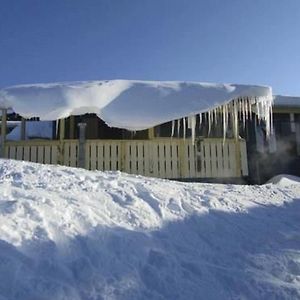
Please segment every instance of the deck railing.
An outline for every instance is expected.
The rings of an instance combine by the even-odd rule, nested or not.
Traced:
[[[129,173],[164,178],[216,178],[239,177],[248,175],[246,144],[244,140],[237,141],[232,139],[223,140],[210,138],[199,140],[193,145],[190,139],[183,140],[183,139],[158,138],[151,140],[87,140],[85,148],[85,168],[91,170],[120,170]],[[6,141],[5,146],[5,157],[15,159],[47,164],[59,164],[74,167],[78,167],[79,145],[78,140],[49,141],[43,140],[37,141],[36,140],[14,142]]]

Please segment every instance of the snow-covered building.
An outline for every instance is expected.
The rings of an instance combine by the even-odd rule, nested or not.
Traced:
[[[57,164],[101,170],[119,170],[129,173],[166,178],[186,179],[217,178],[239,178],[249,176],[246,139],[249,125],[255,123],[264,128],[264,134],[267,139],[272,138],[272,92],[270,87],[260,86],[190,82],[169,82],[113,80],[105,81],[23,85],[5,88],[0,91],[0,109],[2,109],[1,141],[2,157],[44,163]],[[11,110],[19,116],[12,121],[8,116],[7,110]],[[8,133],[7,125],[12,123],[13,130]]]

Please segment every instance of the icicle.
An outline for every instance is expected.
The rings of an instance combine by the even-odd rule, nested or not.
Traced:
[[[248,109],[248,98],[246,98],[245,101],[245,110],[246,120],[248,121],[249,120]]]
[[[225,142],[226,134],[227,130],[227,126],[226,113],[226,107],[227,105],[226,104],[222,106],[222,110],[223,124],[223,145]]]
[[[177,136],[179,139],[180,135],[180,121],[182,120],[178,119],[177,122]]]
[[[56,133],[56,137],[58,137],[59,121],[58,119],[56,122],[56,129],[55,127]]]
[[[217,126],[218,122],[218,108],[215,108],[214,111],[214,115],[215,123]]]
[[[195,116],[191,116],[190,119],[191,131],[192,143],[194,146],[195,142],[195,138],[196,124],[196,118]]]
[[[245,128],[246,120],[246,112],[245,105],[245,101],[243,98],[242,103],[242,114],[243,124],[243,128]]]
[[[187,118],[187,128],[190,129],[191,129],[191,118],[189,115]]]
[[[202,121],[202,113],[200,113],[199,116],[199,133],[201,131]]]
[[[252,122],[252,103],[251,99],[249,99],[248,103],[249,105],[249,109],[250,119]]]
[[[233,110],[232,112],[233,120],[234,136],[237,140],[238,136],[238,104],[237,100],[234,100],[233,103]]]
[[[210,135],[211,127],[211,113],[212,112],[208,111],[208,137]]]
[[[175,125],[175,120],[172,120],[172,124],[171,137],[175,136],[174,135]]]
[[[186,120],[187,119],[183,118],[183,139],[187,138],[186,137]]]
[[[239,98],[238,101],[238,119],[240,119],[241,121],[242,117],[242,98]]]

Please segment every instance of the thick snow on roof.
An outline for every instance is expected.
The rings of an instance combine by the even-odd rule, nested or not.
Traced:
[[[283,106],[290,107],[300,107],[300,97],[291,96],[287,96],[277,95],[275,96],[274,97],[274,106],[278,106],[283,107]]]
[[[17,113],[25,117],[38,117],[42,120],[53,120],[86,113],[95,113],[110,126],[133,130],[143,130],[165,122],[193,115],[211,110],[238,98],[265,99],[270,99],[272,94],[270,87],[258,86],[227,84],[219,84],[192,82],[133,81],[125,80],[112,80],[110,81],[100,81],[42,84],[22,85],[5,88],[0,91],[0,108],[11,108]]]

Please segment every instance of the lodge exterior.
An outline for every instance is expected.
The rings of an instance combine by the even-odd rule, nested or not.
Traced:
[[[171,179],[240,178],[248,175],[246,143],[244,139],[213,137],[198,136],[193,143],[187,128],[187,137],[183,137],[181,132],[179,137],[170,137],[169,123],[136,133],[132,133],[124,130],[110,128],[94,115],[85,115],[83,116],[73,116],[58,121],[58,131],[53,140],[39,139],[25,140],[26,122],[23,118],[21,122],[21,135],[19,141],[11,141],[3,139],[2,145],[2,155],[6,158],[49,164],[57,164],[74,167],[81,167],[91,170],[119,170],[127,173]],[[6,123],[6,112],[2,111],[2,137],[7,132]]]
[[[110,171],[119,170],[126,173],[170,179],[205,181],[262,183],[277,174],[286,173],[300,176],[300,97],[276,97],[272,115],[272,95],[270,87],[177,82],[158,82],[124,81],[117,80],[76,83],[46,84],[11,87],[0,91],[1,125],[1,157],[47,164],[56,164],[93,170]],[[40,126],[39,116],[46,120],[55,120],[50,125],[51,132],[49,136],[29,135],[28,125]],[[37,104],[41,96],[46,98],[46,107],[54,109],[48,114],[47,109],[31,109],[22,103]],[[14,113],[14,105],[24,115],[38,117],[27,120]],[[157,105],[163,110],[168,109],[166,116],[156,109],[152,110],[152,105]],[[59,99],[57,108],[50,103],[53,95]],[[65,118],[60,117],[65,108],[66,103],[70,106]],[[19,131],[14,141],[10,139],[12,133],[17,127]],[[127,109],[128,103],[135,111]],[[72,110],[77,115],[71,115]]]

